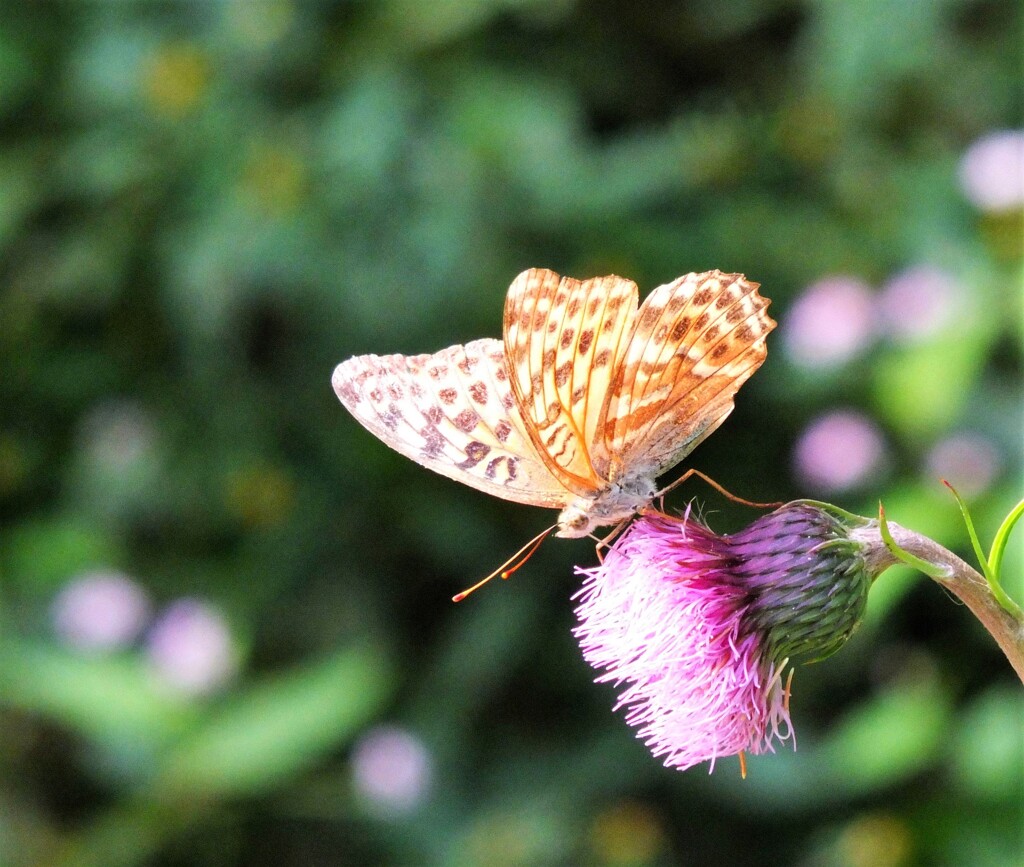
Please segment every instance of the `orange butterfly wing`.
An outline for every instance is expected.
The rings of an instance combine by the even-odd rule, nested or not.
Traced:
[[[776,325],[764,312],[770,302],[757,292],[758,285],[739,275],[715,271],[687,275],[654,290],[639,310],[609,388],[599,419],[600,447],[608,454],[615,473],[656,476],[678,462],[721,424],[732,410],[734,394],[766,358],[765,337]]]
[[[605,488],[607,462],[591,448],[598,436],[601,412],[615,369],[615,363],[636,314],[638,291],[634,282],[613,276],[578,281],[544,269],[531,269],[519,275],[509,288],[504,313],[504,343],[513,392],[534,447],[553,476],[568,489],[582,496]]]

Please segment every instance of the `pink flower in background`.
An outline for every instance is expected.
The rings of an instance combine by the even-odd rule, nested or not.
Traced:
[[[149,616],[150,606],[145,593],[140,586],[129,577],[119,572],[99,570],[82,574],[67,584],[55,599],[52,610],[54,630],[65,643],[79,650],[93,652],[111,651],[131,643],[143,629]]]
[[[858,487],[879,473],[885,462],[886,450],[882,435],[876,424],[861,413],[851,410],[839,410],[820,417],[811,423],[798,438],[794,453],[794,470],[801,483],[819,493],[838,493]]]
[[[1012,210],[1024,207],[1024,130],[1007,130],[993,132],[975,141],[964,154],[960,166],[960,179],[966,198],[980,210],[988,212],[998,212]]]
[[[978,496],[989,488],[995,478],[1001,463],[999,451],[990,440],[977,433],[963,432],[949,437],[935,444],[926,458],[926,474],[931,480],[944,479],[951,483],[961,495],[968,498]]]
[[[850,637],[862,615],[871,578],[844,526],[833,513],[814,504],[796,502],[767,515],[733,536],[719,536],[691,517],[680,519],[654,512],[642,514],[611,549],[600,566],[579,572],[586,578],[578,597],[576,634],[586,660],[601,673],[597,682],[613,682],[619,690],[616,710],[625,708],[627,721],[664,765],[682,770],[701,762],[739,753],[760,754],[793,737],[788,704],[787,665],[794,654],[829,655]]]
[[[170,606],[161,614],[148,635],[147,644],[148,657],[156,673],[163,682],[176,690],[186,694],[200,695],[212,692],[225,684],[236,671],[237,661],[235,649],[227,623],[219,612],[209,605],[196,599],[181,599]]]
[[[895,275],[885,284],[878,299],[878,313],[881,326],[890,335],[898,340],[911,341],[932,337],[953,322],[954,313],[962,318],[965,311],[966,295],[949,274],[932,266],[922,265],[909,268]]]
[[[862,281],[852,276],[838,275],[823,278],[807,288],[791,307],[784,322],[782,333],[785,350],[795,363],[809,368],[838,366],[854,358],[866,349],[874,337],[874,297],[870,288]]]
[[[376,810],[386,813],[410,813],[425,799],[431,781],[431,758],[421,740],[406,730],[395,726],[380,726],[367,731],[356,744],[352,758],[352,770],[356,789]]]

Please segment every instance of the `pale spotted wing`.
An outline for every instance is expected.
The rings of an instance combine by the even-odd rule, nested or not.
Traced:
[[[519,275],[508,290],[504,315],[504,338],[513,391],[526,423],[526,430],[541,458],[563,485],[581,496],[605,488],[607,464],[599,461],[590,448],[598,431],[599,418],[620,348],[636,313],[638,291],[634,282],[613,276],[580,281],[542,269],[531,269]]]
[[[601,417],[600,440],[618,473],[658,475],[679,461],[720,425],[733,408],[733,395],[766,358],[765,338],[776,324],[765,312],[769,302],[757,292],[758,285],[739,275],[714,271],[688,275],[654,290],[639,310],[624,352],[620,357]]]
[[[438,473],[504,499],[543,507],[562,508],[571,496],[538,457],[522,421],[510,389],[501,342],[495,339],[481,339],[432,354],[417,355],[357,356],[338,365],[331,380],[339,399],[360,423],[395,450]]]

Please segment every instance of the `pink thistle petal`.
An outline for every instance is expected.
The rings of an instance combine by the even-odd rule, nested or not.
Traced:
[[[741,752],[757,754],[774,749],[774,739],[784,741],[793,737],[779,669],[765,655],[761,637],[748,626],[749,589],[729,579],[722,541],[699,523],[649,516],[637,520],[600,566],[584,571],[585,583],[577,595],[579,625],[574,631],[588,663],[602,672],[596,680],[622,686],[615,709],[626,708],[625,718],[657,757],[664,757],[664,765],[682,770],[708,760]]]

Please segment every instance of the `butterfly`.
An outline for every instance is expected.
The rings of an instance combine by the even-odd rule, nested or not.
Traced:
[[[386,444],[429,469],[506,500],[559,510],[556,536],[576,538],[633,516],[658,496],[655,478],[680,461],[723,422],[732,410],[734,394],[766,359],[766,337],[776,324],[765,312],[769,303],[743,275],[714,271],[688,274],[655,289],[639,307],[636,283],[614,275],[578,281],[543,268],[522,272],[509,287],[504,308],[503,342],[489,337],[423,355],[362,355],[351,358],[336,367],[331,381],[340,400],[357,420]]]

